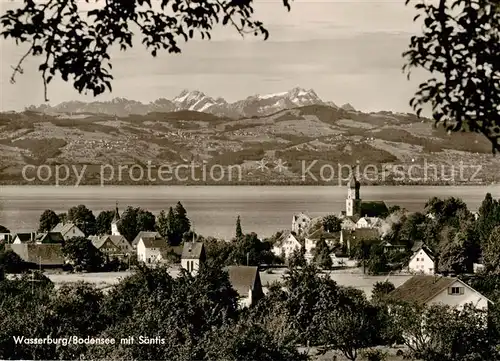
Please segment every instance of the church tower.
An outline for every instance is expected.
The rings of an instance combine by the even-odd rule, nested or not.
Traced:
[[[361,204],[360,193],[360,184],[357,180],[353,171],[351,174],[348,184],[348,192],[346,202],[346,216],[350,217],[355,215],[359,213]]]
[[[118,229],[118,223],[120,219],[120,217],[118,207],[118,202],[116,202],[116,207],[114,217],[111,223],[111,231],[112,235],[116,235],[119,236],[121,235]]]

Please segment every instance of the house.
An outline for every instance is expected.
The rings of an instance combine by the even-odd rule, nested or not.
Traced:
[[[382,224],[382,219],[378,217],[361,217],[356,223],[356,228],[376,228],[381,226]]]
[[[201,263],[205,262],[206,258],[206,254],[204,244],[201,242],[185,242],[183,248],[181,258],[181,267],[185,269],[193,275],[195,275],[199,269]]]
[[[73,223],[71,222],[67,223],[63,223],[61,222],[54,227],[51,232],[57,232],[61,233],[65,241],[72,238],[75,237],[85,237],[85,235],[83,231],[77,226]]]
[[[297,238],[291,231],[285,231],[276,241],[273,246],[272,251],[275,255],[279,257],[284,256],[285,259],[289,259],[295,250],[301,250],[302,244]]]
[[[407,248],[406,245],[402,244],[395,244],[391,243],[388,241],[384,241],[381,245],[383,248],[384,249],[384,253],[393,252],[405,252]]]
[[[163,238],[147,237],[142,237],[137,245],[137,259],[139,262],[143,262],[147,264],[152,264],[161,262],[163,258],[163,255],[167,248],[167,242]]]
[[[42,244],[26,243],[20,244],[7,244],[5,249],[14,251],[29,267],[36,268],[63,268],[65,261],[62,250],[62,245],[57,243]]]
[[[412,273],[418,273],[432,275],[436,273],[436,264],[435,266],[436,261],[434,256],[431,250],[427,246],[423,245],[414,252],[409,261],[408,266],[408,271]]]
[[[340,235],[340,243],[346,247],[348,253],[350,253],[351,249],[355,246],[360,244],[361,242],[365,242],[365,244],[372,243],[380,240],[381,238],[380,234],[378,229],[366,228],[365,229],[345,230],[341,230]]]
[[[229,280],[233,288],[235,289],[239,296],[239,307],[250,307],[259,301],[264,295],[258,267],[246,266],[228,266],[227,271],[229,276]]]
[[[15,244],[34,243],[35,243],[36,237],[36,232],[26,232],[24,233],[16,233],[12,240],[12,243]]]
[[[105,235],[100,237],[90,237],[91,241],[94,246],[103,253],[110,257],[122,258],[128,256],[133,253],[133,248],[129,242],[123,236],[119,235]]]
[[[294,232],[298,235],[302,235],[304,231],[309,225],[311,221],[311,218],[307,215],[306,214],[301,212],[301,213],[296,214],[293,216],[292,223],[292,232]]]
[[[153,231],[142,231],[138,233],[138,234],[134,239],[132,242],[132,247],[137,250],[137,246],[140,240],[144,237],[151,238],[155,238],[162,239],[161,235],[157,232]]]
[[[341,225],[341,229],[352,230],[356,229],[356,221],[355,221],[357,217],[347,217],[344,215],[342,215],[340,216],[342,221]]]
[[[8,233],[0,233],[0,244],[5,243],[3,244],[12,243],[14,234]]]
[[[390,293],[388,296],[390,300],[416,303],[421,305],[442,304],[460,309],[467,304],[471,304],[478,309],[484,310],[488,310],[488,303],[492,302],[487,298],[458,278],[429,275],[417,275],[412,277]]]
[[[64,243],[64,238],[60,232],[46,232],[44,233],[38,234],[35,240],[36,243],[48,244],[49,243],[57,243],[61,244]]]

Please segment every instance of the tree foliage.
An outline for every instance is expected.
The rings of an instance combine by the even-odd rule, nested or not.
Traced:
[[[98,235],[102,235],[111,234],[111,224],[114,217],[114,215],[115,211],[111,210],[104,210],[99,213],[96,219],[96,234]]]
[[[483,253],[484,265],[488,272],[495,274],[500,275],[500,226],[496,226],[498,227],[494,228],[488,240],[489,241],[484,242]]]
[[[118,229],[121,235],[123,235],[130,243],[137,236],[139,232],[144,231],[155,231],[156,228],[155,223],[156,222],[155,217],[152,213],[139,207],[136,208],[128,206],[122,215],[118,224]]]
[[[94,235],[96,230],[96,220],[93,212],[84,205],[79,205],[69,209],[67,215],[67,220],[74,223],[77,226],[84,232],[85,236]]]
[[[94,271],[99,270],[104,263],[104,256],[99,250],[95,248],[91,241],[83,237],[73,237],[65,242],[63,246],[62,251],[66,258],[68,258],[73,265],[77,270]]]
[[[328,270],[332,268],[333,264],[331,257],[331,252],[328,246],[323,238],[321,238],[316,242],[316,246],[313,250],[313,262],[320,268]]]
[[[323,229],[327,232],[333,233],[334,232],[339,232],[341,229],[342,222],[339,218],[334,215],[326,215],[322,220]]]
[[[237,240],[243,236],[243,233],[241,225],[241,220],[239,214],[236,221],[236,227],[235,236]]]
[[[39,222],[39,227],[38,231],[41,232],[50,232],[60,221],[60,220],[57,214],[52,210],[46,210],[41,214]]]
[[[30,47],[15,69],[11,81],[15,83],[15,75],[22,72],[22,62],[28,56],[42,56],[43,60],[39,67],[45,87],[45,98],[47,99],[47,84],[58,74],[65,81],[72,79],[74,88],[81,93],[92,92],[94,96],[112,90],[111,82],[113,78],[111,74],[112,65],[109,53],[113,45],[119,45],[122,51],[132,47],[135,32],[141,34],[143,44],[155,57],[161,49],[173,53],[181,53],[180,42],[192,39],[197,35],[204,39],[210,39],[213,28],[217,25],[231,25],[242,35],[249,33],[256,35],[262,34],[266,40],[269,35],[262,22],[254,19],[252,1],[209,0],[205,1],[163,0],[158,2],[149,0],[109,0],[96,4],[91,11],[82,11],[82,2],[75,0],[60,1],[50,0],[40,4],[30,0],[25,0],[24,5],[14,10],[8,10],[0,19],[3,28],[2,35],[6,38],[11,37],[18,43],[28,43]],[[283,0],[284,5],[289,8],[289,0]]]
[[[466,131],[482,133],[491,141],[493,152],[500,150],[500,8],[497,0],[441,0],[437,3],[420,0],[413,0],[417,14],[414,20],[423,19],[422,33],[411,37],[409,48],[403,55],[408,63],[404,66],[409,78],[412,68],[423,68],[435,75],[421,85],[410,103],[419,115],[426,104],[431,104],[435,124],[443,124],[448,131]]]

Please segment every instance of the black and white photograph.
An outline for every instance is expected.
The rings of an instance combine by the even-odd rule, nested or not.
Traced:
[[[0,0],[0,360],[284,361],[500,361],[500,1],[487,0]]]

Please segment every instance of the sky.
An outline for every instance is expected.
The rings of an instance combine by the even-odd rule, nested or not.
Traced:
[[[352,0],[294,1],[290,13],[283,7],[281,1],[257,0],[255,6],[255,17],[264,22],[271,34],[267,41],[249,35],[245,40],[231,27],[218,28],[214,31],[212,40],[197,40],[182,44],[182,54],[159,53],[154,59],[137,38],[134,47],[126,52],[114,51],[112,55],[113,71],[113,92],[96,97],[80,95],[71,85],[60,80],[51,82],[48,89],[49,105],[71,100],[110,100],[115,97],[122,97],[147,103],[158,98],[173,98],[185,89],[202,91],[215,98],[220,96],[231,102],[253,95],[286,91],[297,86],[314,90],[324,100],[338,104],[351,103],[357,110],[368,111],[388,110],[405,112],[411,111],[408,102],[425,76],[421,71],[408,81],[401,69],[405,61],[401,54],[408,47],[410,36],[420,31],[420,25],[412,22],[415,11],[411,6],[404,6],[404,0],[370,0],[360,1]],[[11,70],[27,49],[2,38],[0,42],[1,60],[0,86],[1,94],[0,111],[21,110],[30,105],[44,103],[42,76],[37,69],[43,58],[28,58],[23,67],[24,73],[17,76],[15,85],[10,83]],[[19,0],[1,0],[2,11],[19,6]]]

